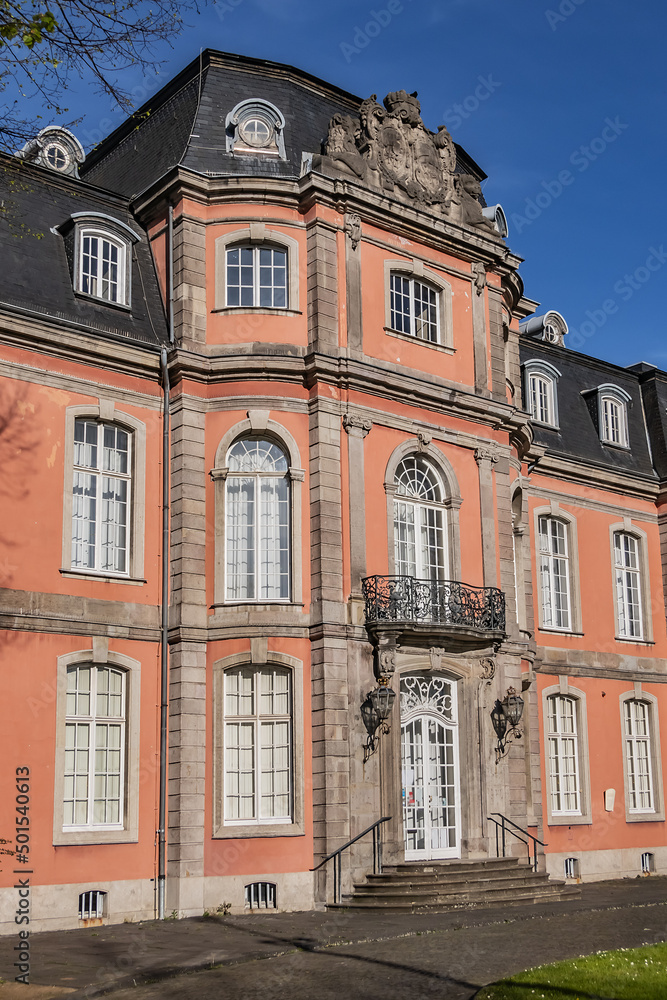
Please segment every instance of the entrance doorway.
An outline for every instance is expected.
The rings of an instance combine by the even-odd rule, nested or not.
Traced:
[[[433,860],[460,857],[460,814],[458,736],[456,712],[456,683],[441,675],[422,673],[402,675],[400,683],[403,822],[406,860]]]

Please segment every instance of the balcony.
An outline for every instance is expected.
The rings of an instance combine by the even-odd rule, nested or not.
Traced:
[[[434,582],[403,575],[399,576],[373,576],[365,578],[362,583],[365,605],[366,625],[369,633],[396,632],[401,634],[403,643],[435,645],[440,642],[453,651],[457,649],[470,649],[502,641],[505,634],[505,594],[497,588],[472,586],[456,581],[444,581]]]

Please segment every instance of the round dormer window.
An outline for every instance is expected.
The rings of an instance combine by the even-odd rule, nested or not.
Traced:
[[[257,117],[251,117],[241,122],[239,126],[240,135],[244,142],[253,147],[263,147],[272,143],[273,139],[273,129],[270,128],[265,121]]]
[[[60,143],[50,142],[46,147],[44,151],[44,155],[49,165],[53,168],[60,171],[66,171],[70,163],[70,156],[68,152]]]

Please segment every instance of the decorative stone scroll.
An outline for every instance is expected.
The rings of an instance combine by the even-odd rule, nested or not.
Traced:
[[[494,659],[490,657],[484,657],[480,659],[480,665],[482,678],[489,680],[495,676],[496,665]]]
[[[352,249],[356,250],[362,238],[362,227],[359,215],[352,213],[345,216],[344,231],[350,239]]]
[[[455,707],[452,692],[452,683],[443,676],[428,674],[408,674],[402,676],[400,680],[400,707],[402,719],[415,712],[425,712],[429,711],[444,718],[451,723],[455,722]]]
[[[387,94],[382,107],[374,95],[363,101],[356,116],[336,114],[330,121],[321,165],[325,172],[348,175],[371,187],[418,203],[419,207],[427,208],[460,224],[477,228],[499,239],[495,224],[484,217],[480,200],[481,188],[478,180],[471,174],[455,173],[457,156],[453,140],[445,126],[439,126],[436,134],[428,130],[422,122],[417,94],[401,90]]]
[[[356,414],[344,413],[342,420],[344,429],[348,435],[365,438],[372,428],[372,421],[368,418],[364,418]]]

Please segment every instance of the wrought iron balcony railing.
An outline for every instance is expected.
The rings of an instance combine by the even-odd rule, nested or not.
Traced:
[[[399,576],[373,576],[365,578],[362,583],[365,600],[366,624],[389,623],[434,624],[444,626],[453,626],[476,631],[505,631],[505,595],[500,589],[488,587],[475,587],[456,581],[430,581],[403,575]]]

